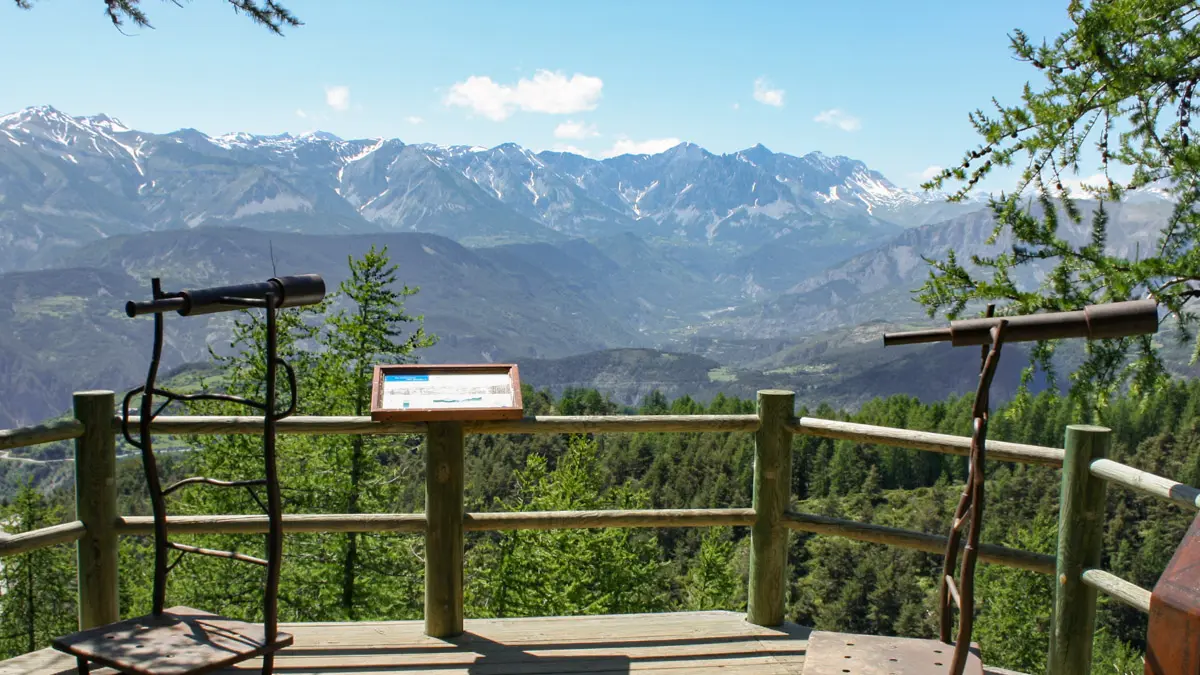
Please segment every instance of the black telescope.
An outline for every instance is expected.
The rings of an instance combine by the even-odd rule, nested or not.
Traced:
[[[954,346],[984,345],[992,343],[991,329],[1001,321],[1005,321],[1004,342],[1036,341],[1069,338],[1101,339],[1126,337],[1156,333],[1158,328],[1157,302],[1153,300],[1137,300],[1086,306],[1083,310],[1014,316],[970,319],[952,321],[948,328],[932,329],[884,334],[884,346],[949,341]]]
[[[295,307],[316,304],[324,299],[326,290],[323,278],[316,273],[272,278],[264,282],[206,288],[161,295],[153,300],[140,302],[130,301],[126,303],[125,311],[129,317],[175,311],[182,316],[200,315],[256,307],[265,307],[267,294],[275,294],[277,298],[276,308]]]

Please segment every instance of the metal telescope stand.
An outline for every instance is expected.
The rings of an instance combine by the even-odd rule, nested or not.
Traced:
[[[52,641],[56,649],[76,656],[79,673],[86,673],[92,663],[139,675],[188,675],[204,673],[263,656],[262,673],[272,673],[275,652],[293,643],[292,635],[278,631],[278,590],[282,557],[282,507],[276,463],[275,440],[276,422],[294,413],[298,393],[293,369],[277,355],[277,309],[317,303],[325,296],[324,282],[316,275],[275,278],[267,282],[163,294],[159,278],[152,279],[152,301],[126,303],[128,316],[151,313],[155,324],[151,362],[144,384],[125,395],[122,407],[122,432],[127,442],[140,450],[153,511],[155,556],[152,610],[151,614],[81,631]],[[266,314],[265,402],[221,394],[179,394],[155,387],[164,339],[164,313],[171,310],[187,316],[248,308],[262,308]],[[173,401],[229,401],[262,410],[264,479],[222,480],[206,477],[189,477],[163,488],[159,477],[150,422]],[[165,498],[182,487],[198,484],[246,489],[255,502],[266,512],[268,522],[266,559],[235,552],[214,550],[169,541]],[[223,558],[264,566],[267,572],[264,587],[264,623],[257,624],[229,619],[187,607],[164,608],[167,575],[188,554]],[[289,406],[281,412],[276,407],[276,375],[282,366],[289,388]],[[141,394],[137,439],[130,435],[130,401]],[[259,486],[266,490],[265,504],[256,491]],[[177,553],[173,562],[167,562],[171,550]],[[155,409],[155,396],[165,399]]]
[[[986,318],[951,322],[951,328],[884,335],[885,346],[950,340],[954,346],[981,345],[980,375],[972,409],[972,432],[966,483],[951,524],[939,586],[939,640],[860,635],[817,631],[810,635],[805,664],[805,673],[844,673],[906,675],[984,673],[978,645],[971,643],[975,607],[974,578],[984,506],[984,477],[990,389],[1004,342],[1081,337],[1089,339],[1123,337],[1157,332],[1157,304],[1152,300],[1093,305],[1081,311],[994,318],[994,306],[988,305]],[[953,578],[960,547],[963,551],[958,581]],[[955,608],[959,613],[958,630],[952,641]],[[963,546],[964,526],[967,538]]]

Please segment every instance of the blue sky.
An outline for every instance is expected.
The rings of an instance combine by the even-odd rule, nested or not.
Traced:
[[[772,150],[800,155],[813,150],[859,158],[900,185],[914,188],[927,168],[956,162],[977,140],[966,115],[992,98],[1014,102],[1033,69],[1012,59],[1006,34],[1018,26],[1035,38],[1052,38],[1068,25],[1065,0],[804,2],[685,2],[681,0],[577,2],[412,2],[401,0],[290,0],[285,3],[307,24],[280,38],[237,14],[221,0],[194,0],[179,8],[167,2],[142,1],[156,29],[120,34],[107,24],[101,0],[35,0],[33,11],[18,10],[11,0],[0,0],[0,42],[10,56],[0,91],[0,113],[47,103],[73,115],[108,113],[134,128],[163,133],[188,126],[213,135],[234,131],[271,133],[325,130],[346,138],[389,136],[413,142],[493,146],[510,140],[535,150],[572,147],[599,157],[619,151],[657,151],[678,138],[722,154],[762,143]],[[1012,188],[1011,173],[987,187]]]

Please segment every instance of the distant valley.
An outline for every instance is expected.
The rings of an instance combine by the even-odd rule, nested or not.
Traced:
[[[409,302],[440,342],[421,357],[425,361],[518,361],[528,383],[555,389],[589,385],[631,404],[656,387],[669,395],[752,394],[755,388],[789,385],[805,400],[855,405],[872,396],[897,392],[936,398],[973,386],[973,356],[941,346],[883,350],[881,331],[930,323],[910,295],[927,274],[922,257],[985,252],[991,213],[981,199],[958,204],[901,189],[858,161],[812,153],[799,158],[758,147],[720,156],[688,143],[656,155],[628,155],[602,160],[504,145],[491,149],[406,144],[396,139],[342,140],[326,134],[210,137],[190,129],[159,135],[131,130],[109,116],[75,117],[42,106],[0,117],[0,336],[0,427],[31,423],[62,412],[73,389],[133,386],[147,358],[149,323],[124,317],[123,301],[147,295],[151,276],[160,276],[168,289],[265,278],[280,273],[318,272],[334,287],[345,276],[347,257],[386,245],[404,283],[422,288]],[[167,367],[204,360],[208,348],[227,349],[230,316],[182,318],[168,318]],[[1112,247],[1123,250],[1147,244],[1173,205],[1152,193],[1112,206]],[[1022,360],[1013,355],[1000,387],[1011,391]]]

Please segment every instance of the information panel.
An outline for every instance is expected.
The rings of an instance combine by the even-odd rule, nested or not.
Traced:
[[[376,366],[372,396],[372,418],[377,421],[423,421],[517,419],[523,415],[517,366],[512,364],[486,364],[482,365],[416,365]]]

